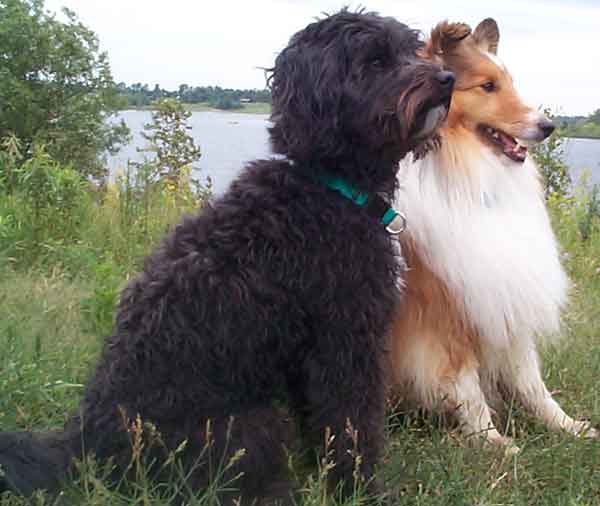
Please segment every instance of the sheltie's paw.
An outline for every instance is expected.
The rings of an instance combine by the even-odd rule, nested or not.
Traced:
[[[521,449],[515,444],[513,439],[509,437],[504,436],[497,434],[485,438],[485,444],[491,448],[496,448],[503,449],[506,456],[510,456],[518,454],[521,452]]]
[[[510,444],[506,445],[504,451],[506,456],[512,456],[517,455],[521,453],[521,448],[515,444],[511,442]]]
[[[577,437],[581,437],[587,439],[596,439],[600,438],[600,431],[594,428],[589,421],[575,421],[573,425],[573,432]]]
[[[489,429],[480,433],[473,433],[468,436],[468,441],[474,445],[480,445],[489,450],[495,450],[499,449],[503,450],[506,455],[516,455],[522,450],[515,444],[513,439],[509,437],[501,435],[496,429]]]

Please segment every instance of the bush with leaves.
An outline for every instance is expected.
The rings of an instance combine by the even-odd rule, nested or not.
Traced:
[[[211,103],[216,109],[226,110],[241,109],[242,105],[239,99],[229,96],[224,96]]]
[[[149,164],[153,167],[153,177],[157,180],[168,180],[174,182],[180,179],[182,171],[186,167],[191,166],[200,159],[201,155],[200,149],[196,145],[192,136],[188,133],[191,128],[188,123],[192,113],[184,109],[183,105],[176,99],[161,99],[155,103],[155,109],[152,113],[152,122],[144,125],[142,136],[148,143],[144,148],[137,148],[140,152],[149,154],[143,163],[137,163],[133,165],[139,168]]]
[[[17,181],[19,193],[23,195],[33,211],[33,222],[36,229],[43,227],[54,233],[61,231],[63,235],[69,230],[74,228],[76,216],[75,210],[82,200],[87,197],[85,190],[85,182],[80,175],[69,167],[62,166],[48,155],[43,146],[34,146],[32,157],[25,161],[18,171]]]
[[[14,170],[14,189],[10,192],[0,192],[0,235],[3,239],[0,243],[0,256],[12,263],[30,263],[36,261],[43,262],[56,253],[57,249],[61,250],[77,242],[91,205],[91,199],[87,188],[88,184],[81,175],[70,168],[62,165],[51,158],[42,146],[34,145],[32,149],[32,156]],[[0,158],[6,158],[6,152],[0,152]]]
[[[598,227],[598,221],[600,218],[600,186],[595,184],[587,188],[587,191],[583,192],[579,200],[581,204],[581,210],[577,217],[577,222],[578,228],[582,241],[588,241]]]
[[[0,140],[0,192],[10,193],[15,189],[18,169],[19,165],[22,160],[21,147],[21,143],[15,135],[10,135],[5,138]]]
[[[152,122],[145,125],[142,134],[148,145],[137,150],[145,154],[143,162],[129,162],[136,172],[133,177],[128,171],[127,186],[135,190],[139,199],[147,200],[146,191],[155,191],[157,184],[160,192],[165,192],[182,204],[200,205],[211,196],[212,183],[209,176],[204,184],[191,176],[197,168],[193,165],[201,158],[201,151],[190,134],[191,126],[187,123],[191,115],[178,100],[169,98],[157,101],[152,116]]]
[[[566,195],[569,193],[572,181],[569,173],[569,169],[564,159],[564,144],[565,138],[563,132],[558,128],[547,140],[531,148],[531,152],[542,176],[544,185],[544,189],[546,200],[551,194]],[[547,116],[553,117],[547,109],[545,112]]]
[[[25,159],[32,156],[33,143],[45,144],[50,157],[64,165],[70,164],[83,175],[104,176],[106,172],[102,158],[106,151],[113,153],[128,138],[129,130],[123,122],[111,122],[107,119],[119,110],[124,103],[113,80],[106,53],[101,52],[96,34],[81,23],[73,12],[67,9],[63,10],[64,22],[45,11],[43,0],[0,0],[0,139],[13,133],[21,142],[21,152]]]

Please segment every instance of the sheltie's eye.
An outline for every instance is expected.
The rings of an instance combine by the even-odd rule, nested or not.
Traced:
[[[493,81],[488,81],[481,85],[481,88],[488,93],[490,93],[496,90],[496,87]]]

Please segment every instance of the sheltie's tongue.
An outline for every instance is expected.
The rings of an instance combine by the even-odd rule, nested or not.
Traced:
[[[512,160],[521,163],[525,161],[528,152],[527,147],[522,145],[514,138],[506,133],[488,126],[483,126],[479,128],[483,133],[492,143],[500,148],[504,154]]]
[[[500,139],[502,143],[503,149],[504,154],[513,160],[519,162],[523,162],[526,158],[528,152],[527,147],[520,145],[516,139],[512,137],[501,131],[497,130]]]

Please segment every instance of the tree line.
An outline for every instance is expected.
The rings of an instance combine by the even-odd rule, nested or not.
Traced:
[[[190,86],[182,83],[176,90],[167,90],[162,88],[157,84],[152,88],[148,84],[136,83],[129,85],[121,82],[117,84],[118,91],[124,99],[127,107],[134,108],[147,107],[161,99],[174,98],[184,103],[191,104],[203,103],[215,108],[227,110],[242,108],[244,103],[251,102],[271,103],[271,94],[269,89],[241,89],[222,88],[218,86]]]
[[[598,109],[588,116],[556,116],[555,120],[560,128],[563,130],[564,135],[568,137],[589,138],[600,138],[600,109]]]

